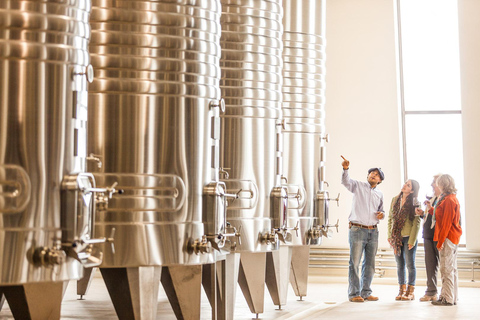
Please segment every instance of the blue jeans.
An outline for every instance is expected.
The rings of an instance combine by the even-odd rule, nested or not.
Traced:
[[[410,250],[408,250],[408,245],[409,237],[403,237],[403,246],[401,247],[401,251],[400,256],[395,255],[397,267],[397,273],[398,281],[399,285],[407,284],[413,286],[415,285],[416,277],[416,273],[415,258],[417,247],[418,241],[416,242],[414,247]],[[408,283],[406,277],[406,267],[408,270]]]
[[[375,270],[375,257],[377,252],[378,242],[378,229],[366,229],[354,226],[352,226],[349,231],[350,254],[349,269],[349,285],[348,294],[349,298],[360,296],[364,298],[371,296],[372,291],[370,287],[372,282]],[[359,275],[359,266],[363,255],[364,255],[361,278]]]

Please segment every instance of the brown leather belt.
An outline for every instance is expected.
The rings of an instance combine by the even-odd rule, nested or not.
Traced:
[[[353,225],[354,226],[366,229],[376,229],[377,227],[377,225],[367,226],[363,225],[350,222],[349,223],[349,227],[350,229]]]

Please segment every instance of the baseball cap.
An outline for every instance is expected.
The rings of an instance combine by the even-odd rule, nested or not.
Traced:
[[[371,168],[368,170],[368,174],[369,174],[373,171],[377,171],[382,181],[383,181],[385,177],[383,171],[382,172],[381,168],[380,168],[374,167],[376,168]]]

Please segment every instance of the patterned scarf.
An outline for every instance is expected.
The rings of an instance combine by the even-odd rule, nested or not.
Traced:
[[[403,245],[403,238],[401,232],[405,224],[406,219],[409,215],[408,208],[408,195],[404,205],[400,208],[402,196],[399,196],[396,201],[393,208],[393,218],[392,235],[389,241],[390,245],[393,247],[395,255],[400,256],[401,252],[401,248]]]

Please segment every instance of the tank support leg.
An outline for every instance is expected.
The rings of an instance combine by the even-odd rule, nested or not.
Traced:
[[[293,246],[292,250],[290,282],[292,286],[296,296],[300,297],[300,300],[307,295],[308,271],[309,263],[309,246]]]
[[[1,287],[0,291],[5,297],[8,302],[11,311],[15,319],[42,320],[56,320],[60,319],[61,302],[63,297],[64,282],[43,282],[41,283],[31,283],[22,285]]]
[[[161,266],[150,266],[146,267],[118,268],[100,268],[103,277],[116,312],[120,320],[128,320],[155,319],[157,311],[159,284],[161,272]]]
[[[94,275],[96,268],[85,268],[84,270],[84,274],[83,278],[77,281],[77,295],[80,295],[79,300],[83,300],[83,296],[85,296],[86,295]]]
[[[240,257],[240,254],[236,253],[231,253],[226,256],[224,260],[219,261],[215,264],[203,265],[203,275],[202,282],[207,296],[213,309],[216,308],[216,318],[214,318],[214,314],[212,310],[212,319],[225,320],[233,320],[234,318],[236,292],[238,277]],[[216,283],[216,303],[212,303],[213,292],[212,278]],[[213,267],[215,265],[215,271]]]
[[[278,250],[267,253],[266,262],[266,284],[273,301],[281,310],[281,306],[286,304],[288,291],[288,285],[289,281],[292,257],[292,251],[290,246],[281,246]]]
[[[202,269],[202,265],[186,266],[177,266],[163,267],[162,270],[161,281],[168,299],[177,318],[178,319],[200,319],[201,301]]]
[[[238,282],[247,302],[248,305],[252,313],[258,314],[263,313],[264,307],[265,272],[266,266],[266,253],[241,253],[240,260],[240,265],[239,278]]]

